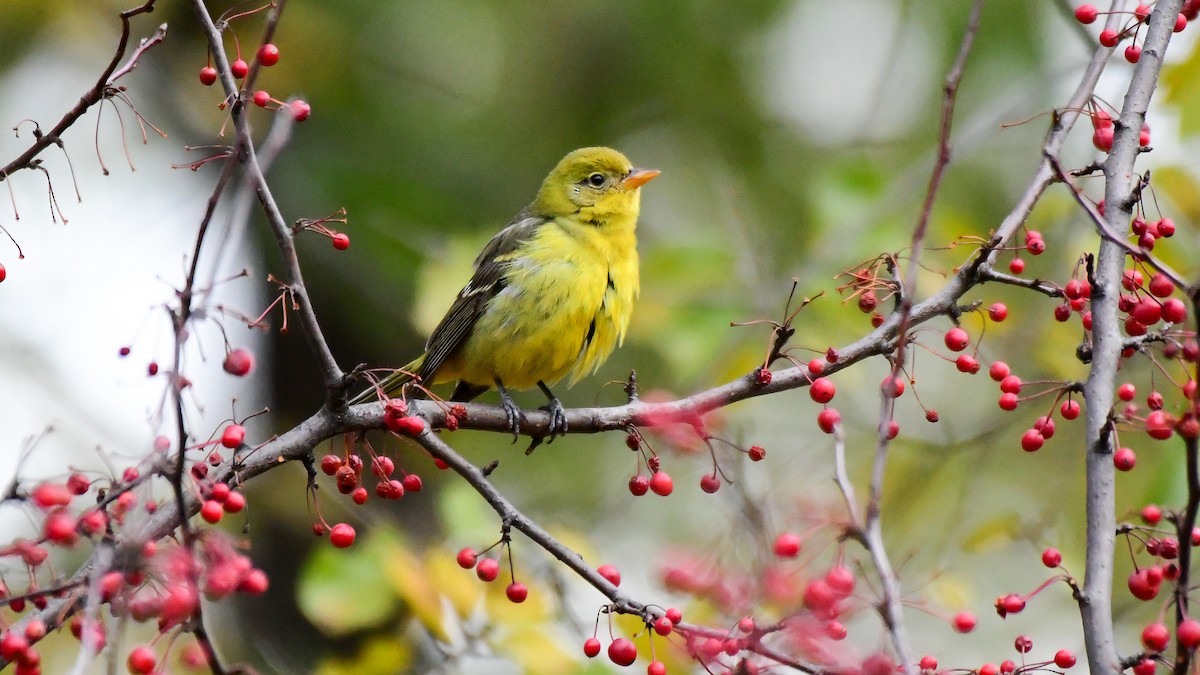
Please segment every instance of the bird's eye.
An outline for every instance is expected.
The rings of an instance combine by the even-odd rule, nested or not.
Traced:
[[[603,186],[606,181],[606,179],[604,175],[598,172],[592,174],[587,178],[587,182],[593,187],[599,187]]]

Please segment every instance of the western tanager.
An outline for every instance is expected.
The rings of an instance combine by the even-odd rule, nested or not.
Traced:
[[[550,437],[566,432],[565,410],[548,387],[570,373],[573,382],[596,369],[623,340],[640,286],[635,232],[640,200],[640,187],[658,175],[659,170],[634,168],[623,154],[605,147],[577,149],[564,157],[544,180],[534,200],[487,244],[474,262],[474,273],[429,338],[423,354],[352,402],[368,401],[377,391],[389,392],[415,375],[426,385],[458,380],[451,400],[468,401],[495,385],[506,411],[510,430],[517,434],[520,412],[506,390],[539,387],[549,399]]]

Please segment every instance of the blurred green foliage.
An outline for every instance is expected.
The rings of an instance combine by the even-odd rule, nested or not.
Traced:
[[[316,218],[346,208],[352,247],[340,253],[318,236],[302,236],[302,263],[326,336],[343,365],[397,366],[420,352],[425,336],[466,277],[477,248],[529,200],[544,174],[569,149],[608,144],[664,174],[644,191],[641,233],[643,292],[628,342],[599,373],[564,394],[565,404],[619,403],[621,387],[604,385],[636,369],[641,387],[681,395],[748,373],[765,355],[767,327],[729,327],[730,322],[780,318],[793,276],[800,296],[824,295],[801,313],[794,342],[800,362],[869,331],[868,318],[838,299],[836,275],[885,251],[906,255],[935,152],[942,79],[959,45],[969,3],[955,0],[838,3],[598,0],[555,3],[493,0],[292,2],[275,38],[284,56],[258,83],[277,97],[302,96],[314,107],[271,172],[272,187],[288,218]],[[486,590],[451,559],[459,546],[487,547],[500,528],[481,500],[403,443],[380,440],[402,466],[425,477],[426,489],[397,503],[352,507],[323,480],[320,502],[327,519],[354,521],[366,533],[355,550],[335,551],[311,535],[301,472],[278,471],[250,486],[252,557],[272,574],[272,592],[229,613],[215,632],[223,648],[265,672],[427,672],[447,648],[469,672],[600,672],[578,656],[600,601],[523,539],[513,545],[518,574],[532,586],[531,608],[502,602],[507,575]],[[1005,417],[987,375],[962,376],[935,354],[917,350],[912,374],[922,403],[941,412],[938,425],[927,424],[914,396],[903,398],[884,507],[889,544],[907,587],[936,611],[969,607],[987,615],[990,596],[1032,588],[1043,575],[1035,554],[1051,542],[1063,550],[1068,569],[1082,572],[1082,464],[1079,432],[1067,423],[1036,457],[1020,452],[1018,438],[1051,401],[1039,398]],[[618,436],[568,437],[527,457],[501,437],[460,432],[447,437],[479,464],[501,459],[494,479],[524,510],[580,547],[589,563],[617,562],[639,599],[687,605],[687,598],[662,591],[657,578],[669,546],[723,563],[761,558],[763,537],[841,518],[831,478],[831,445],[812,422],[818,409],[803,390],[722,410],[713,430],[735,442],[768,448],[767,470],[722,449],[721,461],[738,482],[709,497],[693,488],[711,460],[659,447],[678,487],[670,498],[630,499],[625,484],[636,463]],[[933,215],[928,244],[924,262],[921,291],[929,294],[972,250],[963,237],[986,237],[1011,208],[1040,154],[1046,111],[1065,100],[1092,49],[1087,33],[1067,20],[1067,2],[1012,0],[988,4],[961,90],[955,126],[955,155]],[[171,132],[170,145],[212,143],[221,122],[217,92],[195,82],[206,51],[187,2],[162,2],[135,36],[166,20],[171,36],[125,81],[148,117]],[[99,62],[114,40],[116,2],[10,1],[0,5],[0,67],[51,57]],[[967,299],[1010,303],[1009,322],[987,325],[980,360],[1008,359],[1025,380],[1084,378],[1087,371],[1074,357],[1080,327],[1054,323],[1051,299],[988,286]],[[1032,626],[1075,625],[1070,597],[1058,588],[1040,616],[984,621],[979,632],[947,645],[951,631],[938,619],[911,612],[916,649],[950,654],[942,663],[971,666]],[[1053,190],[1027,224],[1045,232],[1051,250],[1030,262],[1028,275],[1064,282],[1095,236],[1064,190]],[[277,430],[307,414],[324,396],[302,340],[294,332],[273,338]],[[1196,178],[1170,146],[1146,159],[1162,179],[1159,206],[1180,215],[1169,260],[1195,273]],[[853,476],[866,478],[882,362],[839,374],[839,407],[849,426]],[[1138,437],[1139,471],[1119,477],[1122,509],[1178,497],[1176,447],[1150,448]],[[1194,54],[1163,80],[1186,132],[1195,131]],[[262,22],[254,16],[233,23],[243,54],[256,48]],[[1080,166],[1095,158],[1082,127],[1073,139],[1067,163]],[[865,650],[878,643],[875,619],[865,615],[850,626]],[[1119,102],[1129,66],[1114,61],[1105,99]],[[805,558],[818,571],[837,548],[826,527],[824,547]],[[268,234],[257,232],[266,271],[279,268]],[[943,323],[930,325],[920,340],[940,354]],[[968,314],[963,323],[974,337],[984,333],[983,320]],[[1174,128],[1155,128],[1156,138],[1184,144]],[[1079,647],[1078,630],[1060,629],[1063,646]],[[204,169],[194,180],[207,191],[216,169]],[[729,619],[693,603],[696,616]],[[751,521],[747,503],[765,516]]]

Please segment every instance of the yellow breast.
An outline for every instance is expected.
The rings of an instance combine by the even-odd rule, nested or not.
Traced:
[[[439,371],[437,381],[460,379],[474,384],[491,385],[497,378],[509,388],[532,388],[539,380],[551,385],[571,372],[573,382],[598,368],[624,338],[639,289],[638,261],[633,221],[608,223],[601,228],[572,217],[561,217],[542,226],[533,237],[503,259],[506,268],[504,287],[491,301],[460,350]]]

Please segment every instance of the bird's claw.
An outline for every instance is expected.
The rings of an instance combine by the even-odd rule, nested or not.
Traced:
[[[557,436],[561,436],[567,434],[567,419],[565,410],[560,401],[556,398],[551,398],[548,404],[539,409],[547,412],[550,418],[549,425],[548,443],[552,443]]]
[[[507,419],[507,428],[513,435],[513,444],[517,441],[519,437],[521,411],[511,399],[504,397],[502,403]]]

